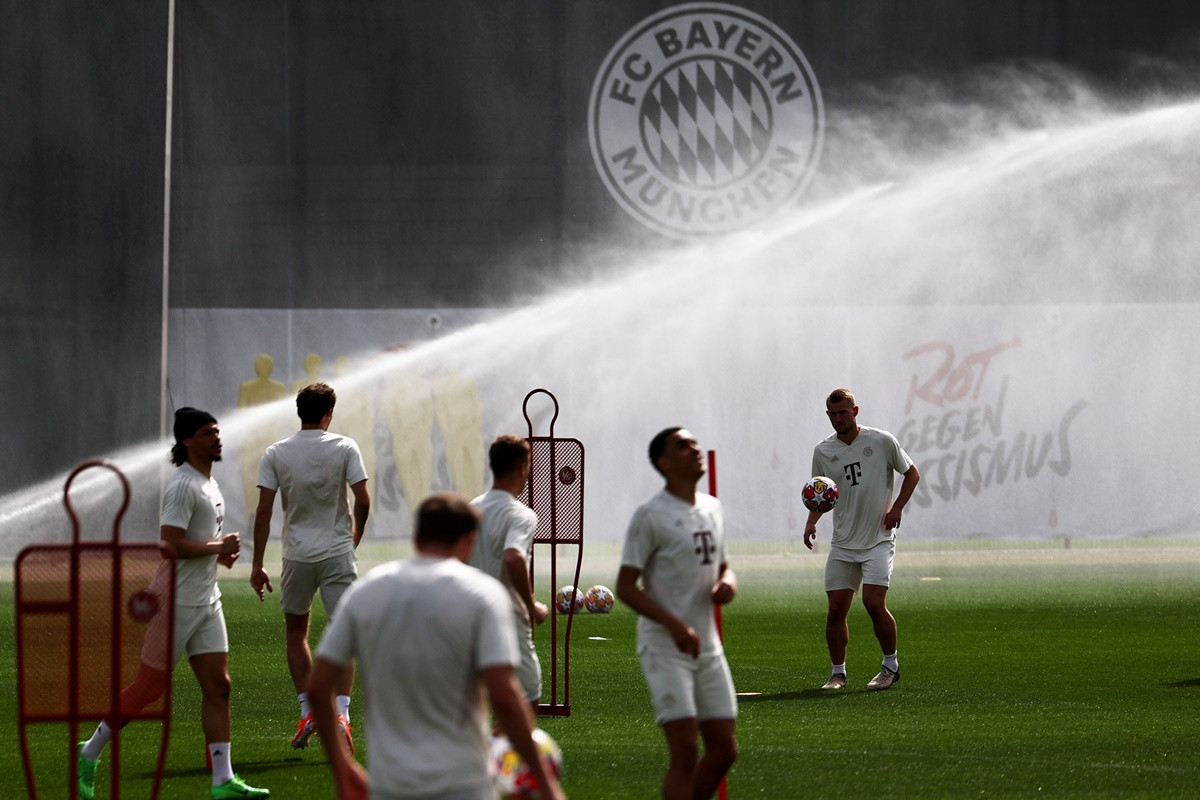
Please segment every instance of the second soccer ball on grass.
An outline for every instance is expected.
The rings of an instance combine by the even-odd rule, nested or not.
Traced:
[[[602,585],[594,585],[587,592],[584,597],[584,607],[591,613],[607,613],[611,611],[614,605],[615,599],[613,593],[606,587]]]

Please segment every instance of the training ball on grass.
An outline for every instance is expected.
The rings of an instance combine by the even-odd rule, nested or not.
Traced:
[[[584,606],[589,613],[607,613],[611,611],[614,605],[615,599],[613,593],[606,587],[602,585],[594,585],[587,592],[584,597]]]
[[[502,736],[492,736],[490,748],[495,786],[502,800],[530,800],[541,797],[540,786],[532,771],[525,764],[506,737]],[[535,745],[548,762],[556,777],[561,775],[562,763],[562,751],[552,737],[540,728],[536,728],[531,732]]]
[[[824,476],[816,476],[809,479],[802,488],[802,502],[807,509],[815,512],[824,513],[833,509],[839,499],[839,489],[833,480]]]
[[[584,600],[582,592],[578,590],[573,585],[565,585],[558,590],[555,599],[555,607],[559,614],[567,614],[580,611],[582,609]]]

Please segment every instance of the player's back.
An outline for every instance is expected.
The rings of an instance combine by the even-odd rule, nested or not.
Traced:
[[[260,472],[259,486],[279,490],[285,514],[285,558],[304,561],[318,560],[353,548],[352,529],[347,488],[348,483],[356,483],[366,478],[361,457],[352,439],[317,429],[305,429],[288,438],[272,445],[265,454]]]
[[[486,765],[478,755],[485,744],[487,709],[478,671],[489,666],[514,665],[518,657],[508,598],[502,585],[456,560],[418,557],[376,568],[354,586],[346,604],[358,656],[363,692],[378,711],[368,716],[373,782],[377,771],[398,777],[407,791],[429,791],[461,782],[487,784]]]
[[[537,521],[535,513],[506,490],[492,489],[471,501],[482,517],[479,532],[468,563],[495,578],[504,581],[503,553],[508,548],[517,549],[526,554],[532,542],[532,534]]]

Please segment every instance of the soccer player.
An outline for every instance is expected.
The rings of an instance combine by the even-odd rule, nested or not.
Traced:
[[[309,689],[316,725],[342,800],[362,798],[371,797],[455,798],[459,800],[492,800],[496,796],[489,770],[487,694],[500,726],[543,787],[543,799],[562,800],[564,796],[551,767],[534,744],[525,699],[514,672],[519,656],[509,594],[500,583],[466,564],[478,527],[479,513],[460,495],[444,492],[427,498],[417,509],[413,558],[378,566],[348,590],[342,609],[329,625],[320,643]],[[334,742],[336,722],[333,694],[353,660],[358,661],[364,697],[369,705],[366,724],[370,748],[370,778],[349,751]]]
[[[822,689],[842,689],[846,684],[846,656],[849,637],[847,619],[856,590],[862,584],[862,601],[869,614],[883,654],[882,670],[866,685],[869,690],[887,690],[901,678],[897,657],[897,623],[885,604],[895,555],[895,531],[899,528],[903,510],[920,478],[918,469],[894,435],[886,431],[857,424],[859,409],[852,391],[838,387],[826,399],[826,413],[835,432],[815,446],[812,461],[813,475],[827,475],[837,483],[841,494],[833,512],[834,529],[825,572],[825,583],[828,600],[826,636],[833,673]],[[820,512],[809,511],[804,534],[805,545],[812,550]],[[903,482],[893,503],[894,472],[903,474]]]
[[[175,413],[173,430],[175,439],[170,458],[177,467],[164,491],[160,534],[162,542],[173,551],[177,560],[173,664],[186,652],[202,693],[201,721],[212,763],[212,800],[269,797],[269,790],[249,786],[232,771],[230,752],[231,727],[230,680],[228,669],[228,639],[217,580],[217,564],[230,568],[240,554],[240,535],[222,532],[224,505],[222,493],[211,474],[213,463],[221,459],[222,447],[217,421],[209,413],[185,406]],[[96,762],[113,736],[113,725],[124,726],[126,719],[103,720],[89,741],[80,744],[78,758],[78,789],[81,799],[93,799]],[[118,709],[140,710],[156,700],[164,693],[171,675],[149,665],[144,657],[135,681],[120,693]],[[165,645],[148,630],[143,651]]]
[[[489,462],[493,475],[493,488],[471,502],[482,516],[479,534],[468,563],[502,582],[511,594],[521,660],[517,674],[531,708],[531,721],[535,719],[541,694],[542,673],[533,639],[533,625],[542,623],[548,616],[547,606],[535,599],[529,577],[527,555],[531,549],[537,521],[536,512],[517,499],[527,483],[530,467],[530,446],[526,440],[514,435],[501,435],[489,447]]]
[[[735,725],[737,710],[734,686],[715,623],[714,606],[730,602],[737,593],[736,577],[727,564],[722,506],[716,498],[696,491],[696,485],[705,472],[704,454],[688,430],[674,426],[658,433],[649,445],[649,461],[665,479],[664,489],[635,511],[626,534],[616,586],[617,596],[640,615],[637,632],[638,652],[658,723],[667,741],[670,761],[661,787],[664,800],[689,800],[712,797],[737,756]],[[697,735],[703,739],[704,755],[699,757]]]
[[[366,469],[360,450],[354,439],[328,432],[337,398],[333,387],[319,382],[302,387],[295,400],[301,424],[299,432],[268,447],[261,460],[258,480],[259,496],[254,525],[254,547],[250,583],[261,599],[273,588],[263,564],[276,494],[280,493],[284,516],[281,604],[285,620],[287,661],[300,707],[300,719],[291,742],[293,749],[305,748],[316,729],[307,692],[313,662],[308,638],[312,601],[319,589],[326,616],[332,619],[346,590],[357,577],[356,549],[365,530],[370,508]],[[338,688],[338,729],[347,746],[353,751],[349,709],[354,669],[347,669]],[[353,517],[350,510],[347,485],[354,496]]]

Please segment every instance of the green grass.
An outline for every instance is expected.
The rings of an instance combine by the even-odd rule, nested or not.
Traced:
[[[879,652],[860,604],[852,611],[848,689],[831,695],[817,689],[829,672],[823,637],[824,600],[818,556],[755,556],[739,567],[742,594],[724,613],[727,649],[738,691],[759,693],[741,698],[738,733],[741,755],[728,780],[731,798],[978,797],[1172,797],[1192,795],[1200,783],[1200,639],[1195,630],[1195,598],[1200,587],[1198,560],[1191,548],[1154,549],[1148,557],[1094,557],[1100,550],[1061,560],[1062,550],[1001,563],[995,554],[930,554],[906,566],[902,551],[889,603],[899,623],[902,682],[890,692],[868,693],[862,688],[878,668]],[[656,798],[666,756],[634,654],[634,616],[620,605],[611,615],[579,615],[571,632],[571,717],[540,720],[565,752],[564,787],[574,800]],[[320,747],[294,752],[288,745],[297,714],[283,655],[283,624],[277,605],[260,606],[240,572],[222,584],[232,645],[235,769],[253,784],[270,787],[274,797],[333,798],[332,784]],[[198,718],[198,692],[185,665],[176,674],[173,722],[164,798],[205,797],[209,782]],[[126,730],[124,797],[147,797],[158,727],[139,722]],[[43,797],[63,797],[65,726],[39,725],[31,729],[38,773],[57,776],[42,780]],[[15,686],[11,584],[0,584],[0,681]],[[18,747],[0,754],[0,798],[26,795]],[[611,564],[590,562],[580,584],[613,583]],[[0,724],[15,735],[15,696],[11,691],[0,700]],[[544,670],[549,678],[548,626],[538,629]],[[354,705],[361,753],[363,706],[357,698]],[[97,797],[110,797],[104,768]]]

